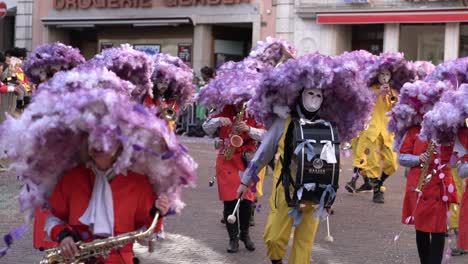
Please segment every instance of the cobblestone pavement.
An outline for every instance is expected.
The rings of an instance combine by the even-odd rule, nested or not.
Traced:
[[[215,264],[219,263],[234,264],[268,264],[265,247],[262,240],[262,234],[269,208],[268,199],[271,192],[271,176],[265,182],[265,195],[260,202],[263,208],[256,216],[256,226],[251,229],[252,237],[257,246],[256,252],[248,252],[242,245],[239,254],[226,254],[228,238],[225,228],[219,221],[221,217],[222,205],[218,198],[216,186],[209,187],[209,182],[214,174],[214,159],[216,154],[211,140],[203,138],[181,138],[199,164],[199,178],[197,188],[185,190],[184,197],[187,206],[180,216],[170,217],[165,221],[166,240],[159,242],[156,251],[150,255],[143,247],[135,246],[135,251],[143,263],[182,263]],[[405,228],[400,223],[400,217],[404,184],[403,170],[400,169],[387,183],[386,203],[382,205],[374,204],[371,200],[372,194],[350,195],[341,187],[334,207],[335,214],[330,217],[332,235],[335,243],[325,242],[326,230],[325,222],[320,224],[312,254],[311,263],[318,264],[368,264],[381,263],[398,264],[402,263],[419,264],[416,250],[414,229],[411,225]],[[10,228],[22,224],[22,215],[18,213],[15,198],[19,186],[13,175],[0,172],[0,232],[5,234]],[[41,253],[32,249],[31,229],[27,235],[17,242],[7,256],[0,260],[0,264],[27,263],[38,263]],[[343,158],[342,163],[341,186],[349,179],[351,172],[350,159]],[[445,263],[455,264],[468,263],[468,256],[447,259]],[[394,238],[400,233],[399,239],[395,242]]]

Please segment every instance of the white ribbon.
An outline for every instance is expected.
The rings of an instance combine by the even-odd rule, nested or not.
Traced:
[[[336,157],[335,154],[335,146],[330,142],[332,141],[321,141],[321,143],[325,143],[325,144],[322,149],[321,156],[320,154],[320,159],[324,160],[325,161],[330,164],[334,164],[337,163]]]
[[[104,173],[97,170],[93,167],[95,178],[94,185],[88,207],[83,215],[78,220],[83,224],[89,226],[93,234],[99,236],[114,236],[114,214],[112,192],[108,178],[112,178],[114,171],[111,169]]]

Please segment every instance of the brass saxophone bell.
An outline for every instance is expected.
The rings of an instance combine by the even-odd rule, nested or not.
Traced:
[[[176,112],[173,108],[167,107],[162,109],[161,112],[160,116],[164,119],[168,121],[176,121],[177,117]]]
[[[232,135],[230,139],[230,143],[233,147],[238,148],[242,146],[243,144],[243,140],[241,136],[237,135]]]

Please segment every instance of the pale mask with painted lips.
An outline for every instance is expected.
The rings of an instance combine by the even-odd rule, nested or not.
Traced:
[[[314,88],[310,89],[305,89],[302,93],[302,102],[304,109],[310,112],[315,112],[319,110],[323,102],[323,94],[322,90]]]
[[[378,80],[380,84],[384,85],[389,83],[391,79],[391,72],[389,70],[385,69],[383,70],[381,70],[378,75]]]
[[[156,86],[160,95],[162,95],[166,92],[169,87],[170,81],[165,79],[161,79],[163,80],[158,80],[156,84]]]

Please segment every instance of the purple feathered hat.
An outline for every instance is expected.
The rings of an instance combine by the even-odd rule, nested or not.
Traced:
[[[256,59],[264,63],[268,63],[270,60],[279,61],[281,60],[282,56],[287,54],[282,54],[282,51],[286,51],[290,55],[288,56],[297,57],[297,50],[290,44],[286,40],[278,38],[268,37],[263,41],[258,41],[257,46],[252,49],[249,55],[249,57]]]
[[[254,94],[260,83],[262,76],[261,69],[270,68],[255,60],[247,58],[240,62],[227,62],[220,68],[216,77],[203,87],[198,95],[197,100],[200,104],[208,108],[212,108],[213,107],[220,111],[227,105],[233,105],[250,100]]]
[[[466,117],[468,119],[468,84],[463,84],[456,90],[452,90],[445,92],[439,102],[434,107],[434,108],[425,115],[422,124],[422,129],[420,135],[421,139],[431,139],[439,144],[449,144],[454,142],[457,132],[464,125]]]
[[[415,70],[411,68],[409,64],[404,58],[403,53],[386,52],[379,55],[375,62],[367,67],[365,71],[365,77],[368,82],[369,87],[377,83],[378,83],[378,75],[380,71],[385,69],[390,71],[392,75],[391,77],[390,86],[399,92],[404,83],[409,82],[415,80],[416,76]]]
[[[124,80],[130,81],[135,87],[132,92],[132,98],[140,103],[146,94],[152,96],[152,89],[153,85],[151,81],[151,76],[153,69],[153,61],[148,55],[140,51],[135,50],[128,44],[124,44],[119,47],[106,49],[84,64],[87,68],[91,65],[99,67],[105,67],[114,72],[119,77]]]
[[[410,62],[409,63],[410,67],[416,74],[417,80],[423,80],[434,71],[435,67],[436,66],[429,61],[412,61]]]
[[[169,131],[165,122],[152,114],[143,106],[133,101],[126,95],[118,92],[120,86],[131,86],[131,84],[118,78],[114,73],[104,70],[92,77],[86,72],[73,71],[65,72],[54,78],[66,81],[66,85],[75,87],[75,89],[56,94],[40,92],[18,120],[10,117],[1,125],[2,136],[0,140],[0,158],[8,158],[14,161],[10,169],[15,170],[19,178],[24,184],[19,197],[21,208],[32,214],[35,208],[43,205],[61,176],[68,170],[83,162],[82,149],[86,152],[86,146],[106,151],[122,147],[122,151],[113,167],[117,174],[128,169],[148,176],[156,191],[167,193],[171,201],[171,208],[178,212],[184,207],[180,197],[182,188],[194,183],[196,165],[183,146],[179,144],[174,134]],[[48,84],[52,86],[64,85],[57,80]],[[60,90],[58,86],[55,90]]]
[[[169,87],[171,95],[176,101],[179,106],[183,107],[191,101],[195,91],[195,87],[193,83],[193,77],[194,75],[192,69],[185,64],[180,58],[169,55],[169,54],[160,53],[153,56],[154,66],[154,70],[152,74],[151,79],[155,86],[158,79],[165,79],[172,83]]]
[[[338,57],[334,58],[317,53],[313,53],[294,60],[289,60],[272,70],[266,72],[258,90],[248,105],[248,110],[257,120],[269,126],[275,117],[286,118],[290,111],[295,109],[304,88],[313,88],[322,89],[324,93],[324,100],[320,111],[321,117],[337,124],[340,136],[343,141],[349,141],[362,130],[371,113],[373,105],[372,94],[359,74],[360,67],[357,62]]]
[[[24,63],[23,66],[24,71],[29,81],[37,85],[45,81],[53,76],[57,72],[71,69],[85,62],[85,58],[80,53],[79,49],[57,42],[55,43],[42,45],[36,48]]]
[[[395,133],[394,146],[393,145],[395,151],[399,151],[399,149],[405,134],[411,127],[421,125],[424,114],[431,110],[440,99],[443,93],[454,88],[449,82],[442,82],[432,83],[421,81],[417,81],[413,83],[406,83],[401,90],[399,95],[399,99],[397,103],[388,114],[391,118],[388,124],[388,131]]]
[[[444,63],[440,64],[435,68],[433,72],[426,77],[425,81],[434,82],[447,80],[451,82],[453,86],[457,87],[464,83],[468,83],[468,57],[467,57],[446,61]]]

